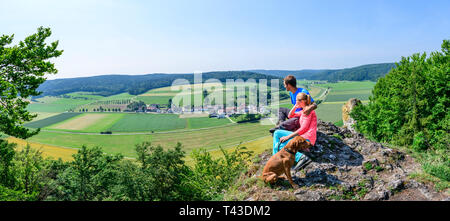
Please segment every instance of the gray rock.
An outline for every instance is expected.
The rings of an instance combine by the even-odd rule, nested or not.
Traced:
[[[389,197],[389,191],[381,187],[380,187],[368,193],[364,198],[364,200],[373,201],[387,200]]]
[[[320,192],[312,191],[305,191],[307,192],[303,192],[295,193],[296,198],[300,201],[324,201],[325,199]]]
[[[387,184],[387,186],[391,191],[391,193],[395,191],[401,190],[404,186],[404,181],[401,179],[395,179],[391,181]]]

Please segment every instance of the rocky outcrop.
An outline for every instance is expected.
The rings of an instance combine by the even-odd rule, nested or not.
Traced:
[[[240,178],[241,186],[238,187],[238,191],[243,198],[238,198],[231,193],[227,193],[225,198],[232,200],[305,200],[309,201],[328,200],[369,200],[373,201],[382,200],[448,200],[449,196],[445,193],[439,193],[429,186],[409,178],[409,174],[420,170],[420,165],[413,160],[409,155],[365,138],[363,135],[345,128],[338,127],[331,123],[318,120],[318,128],[316,144],[311,150],[312,154],[316,159],[310,164],[300,171],[291,171],[294,182],[299,185],[299,189],[292,189],[287,181],[279,181],[276,185],[272,186],[263,183],[258,179],[264,166],[271,156],[271,152],[267,151],[259,156],[261,160],[253,165],[246,174]],[[401,197],[404,192],[409,197]]]
[[[343,105],[342,110],[343,127],[348,129],[352,132],[356,132],[353,127],[354,123],[355,125],[355,121],[352,117],[351,119],[350,113],[353,109],[355,106],[360,105],[362,104],[360,100],[355,98],[351,98]]]

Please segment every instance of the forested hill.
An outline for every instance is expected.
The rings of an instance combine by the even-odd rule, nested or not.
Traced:
[[[258,73],[264,74],[282,77],[289,75],[294,75],[297,79],[320,80],[337,81],[341,80],[360,81],[368,80],[372,81],[376,81],[380,77],[385,76],[394,66],[395,68],[395,63],[382,63],[378,64],[371,64],[359,66],[351,68],[328,70],[329,69],[319,70],[299,70],[295,71],[279,70],[250,70]]]
[[[44,92],[39,96],[55,96],[80,91],[93,92],[98,95],[107,96],[127,92],[133,95],[141,94],[151,89],[163,87],[171,86],[173,81],[177,79],[185,79],[194,84],[194,74],[147,74],[145,75],[103,75],[99,76],[61,79],[49,80],[45,81],[37,90]],[[267,79],[270,85],[270,79],[280,79],[280,87],[282,87],[282,81],[280,77],[245,71],[222,71],[220,72],[210,72],[202,74],[202,80],[205,81],[208,79],[217,79],[222,82],[226,82],[226,79],[242,79],[245,81],[249,79]]]
[[[151,89],[170,86],[175,79],[185,79],[192,83],[194,79],[193,74],[147,74],[145,75],[105,75],[90,77],[86,77],[62,79],[48,80],[41,85],[37,90],[43,92],[42,96],[55,96],[80,91],[93,92],[98,95],[107,96],[127,92],[133,95],[141,94]],[[380,77],[384,76],[396,65],[393,63],[384,63],[382,64],[371,64],[351,68],[332,70],[301,70],[297,71],[279,70],[264,70],[207,72],[202,75],[203,81],[213,78],[224,82],[228,79],[267,79],[270,83],[270,79],[281,79],[290,74],[295,76],[299,79],[320,80],[336,81],[343,80],[361,81],[366,80],[376,81]],[[281,80],[280,87],[283,87]]]

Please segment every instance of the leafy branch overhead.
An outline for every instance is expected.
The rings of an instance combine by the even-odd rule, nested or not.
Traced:
[[[31,131],[21,125],[37,116],[29,113],[26,108],[29,103],[26,99],[30,96],[36,96],[42,94],[37,89],[46,79],[44,74],[56,74],[57,70],[50,59],[58,57],[62,54],[63,50],[57,50],[58,44],[58,40],[49,44],[44,42],[51,34],[50,28],[39,27],[36,34],[26,37],[24,41],[20,41],[17,45],[11,46],[15,35],[2,35],[0,38],[0,114],[0,132],[13,136],[21,138],[28,138],[38,133],[39,129],[35,131]]]

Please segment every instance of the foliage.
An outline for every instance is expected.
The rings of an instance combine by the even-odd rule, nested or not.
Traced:
[[[13,159],[15,156],[15,151],[14,149],[16,145],[15,144],[11,144],[7,142],[2,139],[0,139],[0,185],[11,188],[14,187],[16,177],[14,176],[13,169]]]
[[[351,116],[357,121],[356,128],[360,131],[380,141],[392,142],[401,145],[410,145],[415,144],[415,148],[419,150],[425,150],[431,147],[438,149],[444,149],[448,148],[449,136],[448,129],[450,125],[450,112],[448,111],[450,99],[447,97],[450,93],[450,76],[449,72],[450,68],[449,41],[445,39],[442,45],[442,52],[433,52],[429,58],[426,58],[426,54],[415,54],[408,58],[403,57],[400,63],[387,75],[383,78],[380,78],[375,86],[368,105],[361,105],[357,107],[352,111]]]
[[[146,104],[142,101],[137,101],[139,102],[134,101],[132,102],[131,103],[127,105],[127,108],[132,111],[141,111],[145,112],[146,111],[145,107],[146,109]],[[101,106],[100,109],[102,111],[103,111]]]
[[[450,178],[449,141],[450,135],[449,131],[450,123],[449,100],[450,88],[450,40],[443,40],[441,52],[434,52],[427,58],[426,54],[414,54],[409,57],[403,57],[399,64],[384,77],[379,79],[372,92],[369,104],[356,106],[350,115],[356,120],[356,129],[379,141],[389,142],[398,145],[410,147],[418,157],[425,172],[439,178],[444,182],[448,182]]]
[[[117,182],[119,163],[123,158],[121,155],[104,155],[100,147],[87,148],[84,144],[75,156],[74,154],[74,161],[70,163],[68,167],[57,176],[56,181],[55,195],[57,200],[105,200],[113,197],[111,193]]]
[[[217,200],[223,196],[222,191],[228,188],[241,172],[247,168],[247,162],[249,162],[253,151],[247,151],[245,147],[238,146],[230,153],[220,147],[224,157],[223,158],[213,159],[210,153],[203,149],[195,150],[191,153],[195,163],[191,177],[186,180],[188,185],[195,189],[197,196],[204,200]]]
[[[350,68],[331,70],[303,70],[295,71],[273,70],[254,70],[254,72],[276,76],[283,77],[283,78],[288,75],[294,75],[298,79],[321,80],[326,80],[331,82],[344,81],[342,80],[355,81],[362,81],[366,80],[375,81],[379,78],[387,74],[396,64],[390,63],[381,63],[379,64],[371,64]]]
[[[53,74],[57,73],[53,63],[47,60],[58,57],[63,53],[57,49],[58,41],[53,42],[49,45],[45,44],[45,39],[51,35],[51,30],[48,28],[39,27],[36,34],[26,37],[24,41],[20,41],[16,46],[8,47],[13,41],[14,35],[9,36],[5,35],[0,37],[0,111],[0,130],[6,134],[21,138],[27,138],[37,134],[40,130],[32,131],[22,126],[24,122],[32,120],[36,116],[29,113],[26,108],[30,102],[25,99],[31,96],[36,96],[42,93],[36,90],[45,80],[44,74]]]
[[[260,114],[234,114],[230,116],[234,121],[238,123],[242,123],[251,121],[255,121],[261,119],[262,115]]]
[[[214,159],[205,149],[194,151],[195,165],[191,168],[184,163],[185,154],[180,143],[173,148],[165,150],[160,146],[155,146],[148,142],[137,144],[135,150],[138,156],[136,160],[124,159],[121,154],[114,155],[104,154],[100,147],[89,148],[83,145],[77,153],[73,155],[74,160],[70,162],[43,158],[40,151],[32,149],[28,146],[19,151],[15,150],[15,145],[0,139],[0,200],[25,201],[29,200],[76,201],[103,201],[107,200],[134,201],[162,201],[185,200],[212,200],[221,198],[223,190],[227,189],[246,167],[252,153],[239,145],[234,151],[229,152],[222,149],[223,157]]]

